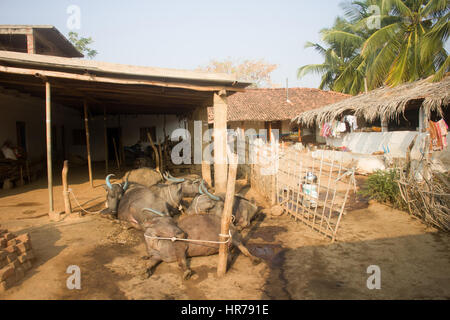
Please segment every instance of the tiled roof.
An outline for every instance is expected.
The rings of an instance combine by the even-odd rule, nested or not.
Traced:
[[[248,89],[244,92],[239,92],[228,97],[228,121],[267,121],[290,120],[302,112],[318,108],[341,101],[352,96],[340,93],[308,88],[289,88],[288,92],[289,100],[287,102],[287,96],[285,87],[278,89]],[[208,116],[209,122],[213,122],[213,108],[208,108]]]

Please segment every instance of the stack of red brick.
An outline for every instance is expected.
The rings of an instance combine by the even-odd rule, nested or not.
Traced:
[[[35,258],[32,249],[29,233],[18,236],[0,227],[0,292],[2,292],[9,288],[24,277],[27,270],[31,269],[32,265],[31,261]]]

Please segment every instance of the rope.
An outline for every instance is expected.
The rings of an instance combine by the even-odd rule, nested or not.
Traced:
[[[200,196],[194,199],[195,203],[194,205],[195,213],[198,214],[199,214],[198,209],[198,205],[199,199],[205,194],[201,194]]]
[[[95,212],[91,212],[84,209],[79,202],[75,195],[75,194],[71,188],[69,188],[67,192],[68,193],[72,195],[79,208],[83,211],[89,214],[95,214],[99,213],[104,209]]]
[[[169,216],[167,215],[162,213],[156,210],[149,208],[145,208],[140,211],[143,211],[151,212],[158,215],[162,217]]]
[[[189,239],[178,238],[174,237],[170,238],[161,237],[151,236],[144,234],[144,237],[151,239],[164,240],[169,240],[173,242],[177,241],[194,242],[208,243],[217,244],[225,244],[229,243],[232,239],[231,230],[229,230],[229,235],[227,235],[219,234],[220,237],[228,238],[228,240],[224,242],[218,241],[199,240]]]
[[[177,208],[178,208],[179,212],[180,210],[181,212],[182,208],[181,204],[177,204],[174,199],[172,195],[170,190],[170,186],[168,186],[167,188],[166,186],[167,192],[169,195],[171,202],[172,200],[172,205]]]
[[[199,199],[203,196],[208,196],[205,194],[203,194],[194,199],[194,205],[195,213],[198,214],[199,214],[198,209],[198,205]],[[236,219],[234,215],[231,215],[231,220],[233,224],[235,223],[235,219]]]

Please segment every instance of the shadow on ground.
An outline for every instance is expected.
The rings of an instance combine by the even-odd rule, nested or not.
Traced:
[[[272,250],[272,256],[265,256],[257,251],[253,250],[255,254],[266,260],[270,265],[270,272],[264,286],[262,299],[272,299],[276,300],[291,299],[430,299],[450,299],[450,260],[448,254],[450,247],[450,236],[442,233],[430,233],[420,235],[355,242],[337,243],[320,246],[307,246],[294,249],[286,249],[276,248]],[[377,265],[381,270],[381,290],[368,290],[367,285],[367,279],[372,275],[367,273],[367,267]],[[429,250],[431,246],[434,250]]]

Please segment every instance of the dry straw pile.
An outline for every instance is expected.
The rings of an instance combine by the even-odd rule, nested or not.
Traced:
[[[450,177],[449,173],[440,173],[432,171],[432,163],[425,159],[422,162],[422,175],[424,178],[417,182],[417,172],[414,170],[401,171],[400,178],[398,182],[402,198],[406,203],[410,213],[422,219],[426,223],[446,232],[450,232]]]

